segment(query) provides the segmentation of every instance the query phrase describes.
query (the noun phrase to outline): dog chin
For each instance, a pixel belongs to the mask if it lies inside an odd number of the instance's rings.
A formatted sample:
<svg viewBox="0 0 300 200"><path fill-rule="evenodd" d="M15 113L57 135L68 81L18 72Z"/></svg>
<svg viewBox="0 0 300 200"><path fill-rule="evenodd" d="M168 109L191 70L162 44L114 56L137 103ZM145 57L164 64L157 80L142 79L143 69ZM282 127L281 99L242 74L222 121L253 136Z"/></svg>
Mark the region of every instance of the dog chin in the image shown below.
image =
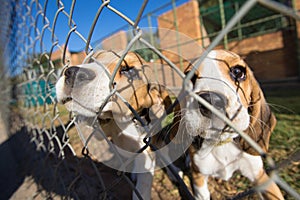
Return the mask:
<svg viewBox="0 0 300 200"><path fill-rule="evenodd" d="M97 115L96 111L93 111L93 109L88 109L84 108L73 101L70 101L64 104L68 111L73 112L78 115L81 115L87 117L95 117Z"/></svg>
<svg viewBox="0 0 300 200"><path fill-rule="evenodd" d="M232 139L238 136L238 134L236 133L223 132L211 130L206 130L208 131L205 131L198 135L205 139L220 141L223 141L229 139L227 138L232 138Z"/></svg>
<svg viewBox="0 0 300 200"><path fill-rule="evenodd" d="M201 132L199 134L197 134L203 138L208 139L216 139L220 137L221 133L219 131L211 130L206 130Z"/></svg>

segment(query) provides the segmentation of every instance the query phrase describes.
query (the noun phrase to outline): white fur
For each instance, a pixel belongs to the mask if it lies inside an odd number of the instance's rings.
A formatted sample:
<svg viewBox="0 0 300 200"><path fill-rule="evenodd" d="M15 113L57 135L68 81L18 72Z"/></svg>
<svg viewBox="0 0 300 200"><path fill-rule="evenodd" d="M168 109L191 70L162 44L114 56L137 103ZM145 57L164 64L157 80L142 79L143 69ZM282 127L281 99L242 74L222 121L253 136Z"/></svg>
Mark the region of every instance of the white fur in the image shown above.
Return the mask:
<svg viewBox="0 0 300 200"><path fill-rule="evenodd" d="M226 132L221 132L222 128L226 125L222 120L213 115L210 117L206 117L201 114L198 103L193 97L187 97L185 102L183 102L183 113L182 122L180 128L181 134L189 134L193 136L200 136L204 138L204 141L201 147L194 155L192 159L202 175L206 177L204 184L200 187L196 185L193 186L195 191L195 198L198 199L204 200L211 199L207 185L207 178L210 176L226 180L230 179L235 171L240 171L245 176L253 182L263 168L263 163L260 156L253 156L244 152L233 142L233 138L237 137L238 133ZM217 55L215 51L211 51L208 56L203 62L199 70L201 79L197 79L194 86L193 92L197 93L202 92L212 92L221 94L226 98L228 103L225 109L226 114L229 118L233 117L240 108L242 108L237 115L232 121L239 130L246 130L250 123L250 117L246 108L242 106L240 97L236 92L235 86L231 80L220 71L219 65L219 61L209 58L217 58ZM215 130L214 128L218 128L220 130Z"/></svg>
<svg viewBox="0 0 300 200"><path fill-rule="evenodd" d="M263 168L263 164L262 160L260 156L254 156L244 152L241 150L232 142L217 146L212 147L211 144L204 142L201 149L195 154L193 158L194 162L200 170L203 175L206 176L205 181L202 187L199 187L196 185L193 186L195 191L195 198L201 200L210 200L210 195L207 184L207 178L210 176L218 178L225 180L229 180L232 176L235 171L240 171L242 175L246 177L253 182L259 174Z"/></svg>
<svg viewBox="0 0 300 200"><path fill-rule="evenodd" d="M201 79L200 81L197 80L194 87L194 92L206 91L218 93L224 95L228 102L228 104L226 108L226 112L230 118L234 116L241 105L239 95L235 91L236 89L232 86L232 82L226 78L220 70L218 64L218 62L212 59L206 58L203 62L200 69ZM193 97L188 97L185 107L184 118L186 119L185 124L188 132L194 136L199 135L206 138L219 138L219 131L212 131L210 128L225 126L225 123L221 124L220 120L217 118L209 118L203 117L199 109L198 102ZM242 107L242 108L238 115L233 119L233 123L241 130L245 130L249 126L250 120L248 113L247 108ZM217 54L212 50L207 57L214 58ZM235 137L238 135L234 134L229 137Z"/></svg>
<svg viewBox="0 0 300 200"><path fill-rule="evenodd" d="M135 152L142 148L145 144L143 141L145 134L144 128L134 122L130 117L117 114L113 116L116 123L121 132L115 135L109 135L113 140L116 145L116 148L121 155L127 158L134 157L133 169L127 169L126 172L137 172L136 177L136 188L144 199L150 199L152 183L155 165L155 159L154 154L147 150L145 150L141 153L136 154ZM57 82L56 87L56 92L58 103L69 97L72 97L72 100L64 104L68 110L80 115L87 117L95 117L110 92L109 83L110 80L105 70L96 63L86 64L78 65L78 67L91 70L96 74L96 78L83 84L79 85L72 89L65 84L65 78L64 74ZM118 104L109 102L103 109L104 113L107 111L111 111L113 106L118 106ZM162 110L156 107L152 111L161 114ZM103 138L100 133L97 133L95 138L102 140ZM134 191L133 193L133 199L138 199ZM152 113L151 117L154 118L157 113Z"/></svg>
<svg viewBox="0 0 300 200"><path fill-rule="evenodd" d="M210 200L210 193L208 189L208 185L207 182L208 177L205 177L204 184L200 187L196 185L193 185L194 190L195 194L195 199L200 200Z"/></svg>
<svg viewBox="0 0 300 200"><path fill-rule="evenodd" d="M62 76L58 81L56 85L56 93L58 102L60 102L64 99L68 97L72 97L74 101L67 102L65 105L68 110L85 116L90 117L95 116L100 107L104 102L105 98L107 97L110 92L109 87L109 78L103 68L102 68L95 63L88 64L78 65L78 67L89 69L93 71L96 75L96 78L82 86L77 86L75 90L69 90L65 84L65 76Z"/></svg>
<svg viewBox="0 0 300 200"><path fill-rule="evenodd" d="M211 144L204 143L202 148L195 154L193 158L196 165L201 169L201 173L207 176L211 176L225 180L229 180L232 176L233 172L238 170L242 172L241 173L252 181L254 181L255 178L259 173L263 166L262 160L260 156L253 156L244 152L240 149L232 142L217 146L214 146L211 150ZM206 148L210 148L207 154Z"/></svg>

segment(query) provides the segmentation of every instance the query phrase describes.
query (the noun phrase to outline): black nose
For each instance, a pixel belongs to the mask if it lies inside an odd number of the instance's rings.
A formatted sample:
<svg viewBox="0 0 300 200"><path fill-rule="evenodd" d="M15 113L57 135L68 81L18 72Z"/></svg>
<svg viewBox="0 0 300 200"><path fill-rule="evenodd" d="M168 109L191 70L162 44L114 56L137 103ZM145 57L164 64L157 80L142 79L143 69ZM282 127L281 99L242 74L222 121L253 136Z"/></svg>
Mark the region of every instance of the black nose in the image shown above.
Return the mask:
<svg viewBox="0 0 300 200"><path fill-rule="evenodd" d="M71 66L66 69L64 73L65 78L65 82L68 86L73 87L74 87L86 82L86 81L90 81L94 79L96 77L95 73L91 70L89 69L83 68L76 66Z"/></svg>
<svg viewBox="0 0 300 200"><path fill-rule="evenodd" d="M200 93L199 96L216 108L216 109L224 111L227 103L227 101L224 95L219 94L214 92L202 92L204 93ZM207 117L211 117L212 115L211 111L201 104L199 102L199 107L201 114Z"/></svg>

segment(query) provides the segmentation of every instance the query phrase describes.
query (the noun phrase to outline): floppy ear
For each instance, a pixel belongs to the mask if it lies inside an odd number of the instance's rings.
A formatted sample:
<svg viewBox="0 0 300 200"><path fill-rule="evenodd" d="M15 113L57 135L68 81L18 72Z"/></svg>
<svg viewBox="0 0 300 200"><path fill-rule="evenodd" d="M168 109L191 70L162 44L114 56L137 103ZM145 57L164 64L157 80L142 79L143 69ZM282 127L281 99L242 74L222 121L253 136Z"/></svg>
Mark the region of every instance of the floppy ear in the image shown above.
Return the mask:
<svg viewBox="0 0 300 200"><path fill-rule="evenodd" d="M169 114L171 111L167 109L172 105L172 101L169 95L169 93L164 86L162 86L158 84L151 84L149 88L149 97L147 100L153 101L153 102L150 107L149 114L151 119L157 119L161 117L165 114Z"/></svg>
<svg viewBox="0 0 300 200"><path fill-rule="evenodd" d="M199 79L199 72L197 69L191 79L191 81L193 84L194 86L197 79L198 77ZM193 66L193 65L191 62L185 70L184 71L185 76L186 75L192 70Z"/></svg>
<svg viewBox="0 0 300 200"><path fill-rule="evenodd" d="M269 142L271 134L276 124L276 119L274 115L271 111L266 101L263 93L257 81L251 73L251 78L250 83L252 87L251 95L251 99L249 105L248 110L250 117L250 124L248 128L245 132L255 141L256 141L263 150L267 152L269 146ZM244 139L240 139L240 144L243 150L253 155L259 155L257 151L250 146Z"/></svg>
<svg viewBox="0 0 300 200"><path fill-rule="evenodd" d="M144 109L149 109L149 115L150 119L157 119L163 116L163 115L172 104L172 101L170 97L168 92L165 87L158 84L147 84L139 88L135 91L135 95L131 96L130 103L134 109L138 112L142 111ZM165 114L168 114L172 111L169 111Z"/></svg>

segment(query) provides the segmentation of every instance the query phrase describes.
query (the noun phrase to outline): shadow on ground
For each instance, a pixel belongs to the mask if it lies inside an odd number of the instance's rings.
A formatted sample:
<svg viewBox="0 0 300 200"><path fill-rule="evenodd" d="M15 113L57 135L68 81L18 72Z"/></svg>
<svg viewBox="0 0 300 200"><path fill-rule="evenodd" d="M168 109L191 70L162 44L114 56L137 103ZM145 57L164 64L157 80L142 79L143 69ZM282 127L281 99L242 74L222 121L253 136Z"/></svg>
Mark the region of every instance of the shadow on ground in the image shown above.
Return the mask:
<svg viewBox="0 0 300 200"><path fill-rule="evenodd" d="M26 177L31 177L48 195L47 199L51 199L55 196L60 196L65 198L82 199L131 199L131 190L127 176L123 174L118 175L116 170L111 169L100 163L92 160L88 157L75 157L68 148L64 148L65 159L61 159L56 152L59 152L59 148L50 153L39 147L39 145L32 141L32 132L29 132L27 128L23 126L7 140L0 145L0 186L1 190L0 195L0 199L9 199L18 189L23 183ZM57 135L63 135L63 127L56 127ZM47 148L47 137L43 137L43 143ZM56 143L55 147L58 148Z"/></svg>

